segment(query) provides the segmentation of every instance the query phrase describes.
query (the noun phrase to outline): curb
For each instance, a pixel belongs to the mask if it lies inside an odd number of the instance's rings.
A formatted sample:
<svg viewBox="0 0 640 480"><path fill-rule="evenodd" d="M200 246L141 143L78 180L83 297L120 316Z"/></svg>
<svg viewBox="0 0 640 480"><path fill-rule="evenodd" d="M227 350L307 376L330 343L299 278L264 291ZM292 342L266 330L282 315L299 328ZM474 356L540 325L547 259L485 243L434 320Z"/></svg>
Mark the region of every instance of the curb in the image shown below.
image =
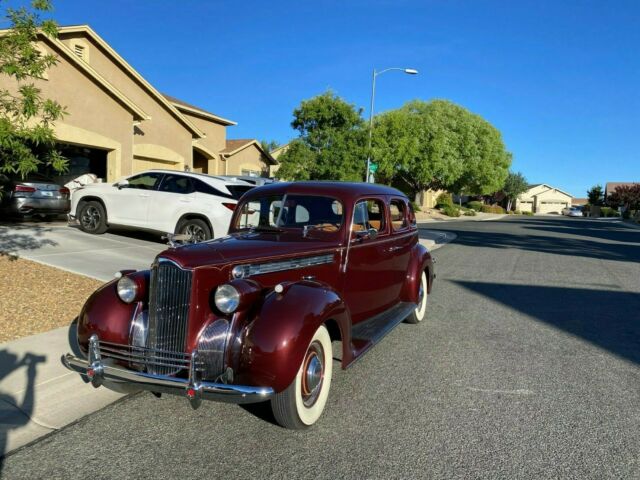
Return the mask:
<svg viewBox="0 0 640 480"><path fill-rule="evenodd" d="M445 232L435 231L427 229L423 229L419 228L419 234L424 234L426 231L432 238L420 238L419 242L426 247L431 251L436 250L447 244L452 242L458 236L454 233L450 232Z"/></svg>

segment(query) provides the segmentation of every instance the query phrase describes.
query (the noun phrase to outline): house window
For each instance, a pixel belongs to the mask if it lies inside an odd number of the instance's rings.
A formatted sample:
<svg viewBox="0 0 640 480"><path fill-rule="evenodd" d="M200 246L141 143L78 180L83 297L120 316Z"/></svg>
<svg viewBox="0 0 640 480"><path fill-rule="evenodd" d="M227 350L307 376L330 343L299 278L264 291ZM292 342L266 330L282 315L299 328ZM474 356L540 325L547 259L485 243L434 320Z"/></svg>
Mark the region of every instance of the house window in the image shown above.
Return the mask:
<svg viewBox="0 0 640 480"><path fill-rule="evenodd" d="M241 174L243 175L241 176L260 177L262 172L254 170L242 169Z"/></svg>

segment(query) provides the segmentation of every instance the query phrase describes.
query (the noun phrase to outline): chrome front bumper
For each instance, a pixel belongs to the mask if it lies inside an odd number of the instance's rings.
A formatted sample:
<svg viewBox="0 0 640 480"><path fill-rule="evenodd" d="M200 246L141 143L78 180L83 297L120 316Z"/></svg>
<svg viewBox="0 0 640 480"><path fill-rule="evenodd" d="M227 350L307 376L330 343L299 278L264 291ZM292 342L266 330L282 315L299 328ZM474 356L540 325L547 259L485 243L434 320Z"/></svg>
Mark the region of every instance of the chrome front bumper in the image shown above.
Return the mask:
<svg viewBox="0 0 640 480"><path fill-rule="evenodd" d="M273 388L246 386L201 381L198 372L195 367L197 356L196 351L192 355L192 366L189 370L189 379L160 375L156 375L109 365L101 360L98 344L98 337L94 334L89 341L89 359L84 359L68 354L62 356L62 362L65 367L86 377L96 388L102 385L108 388L118 391L129 391L146 390L156 393L163 393L186 396L194 409L200 406L202 399L232 403L256 403L270 399L274 394Z"/></svg>

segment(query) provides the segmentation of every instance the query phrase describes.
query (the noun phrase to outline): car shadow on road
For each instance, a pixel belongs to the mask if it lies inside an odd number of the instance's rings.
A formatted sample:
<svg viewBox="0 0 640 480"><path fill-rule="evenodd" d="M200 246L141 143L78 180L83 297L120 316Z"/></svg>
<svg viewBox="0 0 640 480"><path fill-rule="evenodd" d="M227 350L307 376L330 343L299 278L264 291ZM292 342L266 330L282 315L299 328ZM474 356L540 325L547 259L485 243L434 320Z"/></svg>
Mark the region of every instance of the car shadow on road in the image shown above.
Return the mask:
<svg viewBox="0 0 640 480"><path fill-rule="evenodd" d="M7 454L8 436L9 432L26 426L30 421L35 402L34 392L37 364L46 362L46 357L44 356L27 353L21 358L5 349L0 351L0 382L15 370L26 367L27 382L21 402L16 398L0 389L0 475L2 472L6 452Z"/></svg>
<svg viewBox="0 0 640 480"><path fill-rule="evenodd" d="M544 323L574 335L633 363L640 364L640 294L622 291L529 285L520 285L462 281L453 282L470 291L491 299Z"/></svg>
<svg viewBox="0 0 640 480"><path fill-rule="evenodd" d="M56 246L57 242L44 237L51 229L46 227L30 224L12 224L2 223L0 226L0 256L6 256L14 260L18 258L19 252L27 250L31 251L36 250L45 246Z"/></svg>

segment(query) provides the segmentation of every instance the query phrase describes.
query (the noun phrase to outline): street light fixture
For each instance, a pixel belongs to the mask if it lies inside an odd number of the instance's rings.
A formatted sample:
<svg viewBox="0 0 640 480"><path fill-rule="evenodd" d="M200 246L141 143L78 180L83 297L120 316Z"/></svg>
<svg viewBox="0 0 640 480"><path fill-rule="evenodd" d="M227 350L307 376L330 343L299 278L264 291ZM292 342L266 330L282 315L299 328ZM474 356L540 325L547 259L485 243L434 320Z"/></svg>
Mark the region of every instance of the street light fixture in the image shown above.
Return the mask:
<svg viewBox="0 0 640 480"><path fill-rule="evenodd" d="M371 153L372 143L372 138L373 118L375 95L375 91L376 77L386 72L394 70L401 71L412 76L418 74L418 70L409 68L390 67L377 72L374 68L372 78L372 89L370 111L369 128L368 151L368 156L367 160L365 181L369 184L370 178Z"/></svg>

